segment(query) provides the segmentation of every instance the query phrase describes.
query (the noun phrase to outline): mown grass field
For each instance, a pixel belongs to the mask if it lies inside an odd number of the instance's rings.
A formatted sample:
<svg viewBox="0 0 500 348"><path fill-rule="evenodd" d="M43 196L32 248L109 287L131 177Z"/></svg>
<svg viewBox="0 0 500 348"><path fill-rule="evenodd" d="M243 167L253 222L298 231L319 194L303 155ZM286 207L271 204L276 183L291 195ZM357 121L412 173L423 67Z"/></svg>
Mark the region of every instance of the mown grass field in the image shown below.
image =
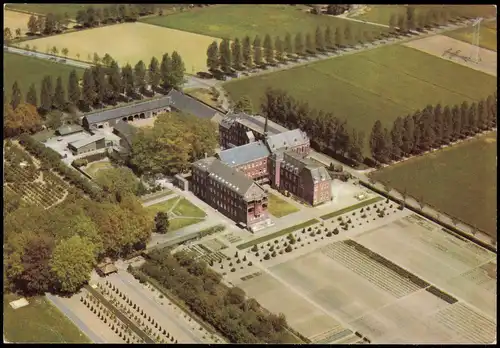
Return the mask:
<svg viewBox="0 0 500 348"><path fill-rule="evenodd" d="M184 227L203 221L206 215L201 209L195 206L185 198L179 197L175 197L166 201L149 206L146 208L151 218L153 220L158 212L169 212L174 214L178 217L171 216L169 220L170 223L168 232L172 232Z"/></svg>
<svg viewBox="0 0 500 348"><path fill-rule="evenodd" d="M58 76L62 77L64 86L67 86L69 74L74 68L81 78L84 70L64 64L55 63L50 61L11 53L4 52L3 56L4 58L4 87L7 98L10 98L13 83L17 81L21 89L22 95L24 100L30 85L35 82L36 87L38 100L39 100L41 88L41 81L45 75L52 75L54 86Z"/></svg>
<svg viewBox="0 0 500 348"><path fill-rule="evenodd" d="M19 3L15 4L7 4L5 7L12 10L19 10L37 14L45 15L49 13L65 15L63 14L68 13L70 18L75 18L77 13L79 10L87 8L90 4L45 4L41 3L37 4L26 4ZM95 9L99 8L103 8L110 5L102 4L92 4Z"/></svg>
<svg viewBox="0 0 500 348"><path fill-rule="evenodd" d="M479 46L490 50L497 51L497 21L487 22L481 23L480 30L480 37ZM472 42L472 37L474 31L472 27L468 27L446 33L445 35L455 39L470 43Z"/></svg>
<svg viewBox="0 0 500 348"><path fill-rule="evenodd" d="M343 19L326 16L318 16L304 12L303 6L277 5L217 5L188 11L167 16L143 18L141 22L216 37L229 39L242 38L248 35L253 39L258 34L263 41L265 35L269 33L272 37L279 36L283 39L287 32L294 34L300 32L304 34L308 32L314 35L317 26L344 26L347 21ZM385 28L357 22L349 21L353 30L366 29L376 32L384 32Z"/></svg>
<svg viewBox="0 0 500 348"><path fill-rule="evenodd" d="M380 120L385 127L391 127L394 120L399 116L403 117L430 104L451 105L465 101L471 102L492 94L497 88L496 78L492 76L419 51L411 48L398 45L391 45L355 54L326 60L308 65L268 74L231 81L223 85L233 100L237 100L246 94L252 101L253 105L260 105L267 87L283 89L299 100L307 101L312 108L331 112L340 119L347 119L348 126L365 132L366 145L363 153L369 157L368 139L375 120Z"/></svg>
<svg viewBox="0 0 500 348"><path fill-rule="evenodd" d="M16 37L15 32L17 28L21 29L21 35L25 35L28 30L27 24L30 17L30 15L18 12L4 10L4 28L10 28L12 34L14 38Z"/></svg>
<svg viewBox="0 0 500 348"><path fill-rule="evenodd" d="M406 13L406 5L370 5L367 10L362 14L352 17L357 19L388 25L390 18L392 14L398 15ZM475 17L488 17L495 16L496 10L492 5L418 5L415 12L418 15L420 11L426 12L433 8L448 8L453 11Z"/></svg>
<svg viewBox="0 0 500 348"><path fill-rule="evenodd" d="M133 66L141 59L148 65L154 55L161 61L163 54L177 51L183 59L187 73L194 73L206 70L206 49L215 39L211 37L137 22L120 24L37 39L29 41L31 46L36 45L41 52L46 52L47 48L55 46L60 50L65 47L69 50L68 58L90 61L96 52L102 58L107 52L122 66L129 63Z"/></svg>
<svg viewBox="0 0 500 348"><path fill-rule="evenodd" d="M492 235L496 234L497 200L497 165L496 161L497 151L497 132L493 132L468 141L439 151L435 153L411 159L402 163L385 168L372 174L374 179L386 183L400 192L406 189L408 194L433 206L439 210L474 226Z"/></svg>
<svg viewBox="0 0 500 348"><path fill-rule="evenodd" d="M90 341L72 322L43 296L28 298L29 305L15 310L8 303L21 297L13 294L4 294L4 302L3 306L4 314L4 336L9 342L22 343L90 343Z"/></svg>

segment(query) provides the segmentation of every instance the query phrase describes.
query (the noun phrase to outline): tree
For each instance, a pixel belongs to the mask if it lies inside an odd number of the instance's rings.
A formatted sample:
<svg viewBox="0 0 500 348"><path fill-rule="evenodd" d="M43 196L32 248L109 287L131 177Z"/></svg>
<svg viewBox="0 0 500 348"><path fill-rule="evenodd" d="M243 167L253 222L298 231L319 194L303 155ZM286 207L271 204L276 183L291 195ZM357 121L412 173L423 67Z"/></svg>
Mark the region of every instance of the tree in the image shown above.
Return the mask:
<svg viewBox="0 0 500 348"><path fill-rule="evenodd" d="M253 57L252 50L251 41L249 36L247 36L243 39L242 46L242 57L243 63L247 68L251 68L252 67L252 63Z"/></svg>
<svg viewBox="0 0 500 348"><path fill-rule="evenodd" d="M22 96L20 88L17 81L15 81L12 87L11 103L10 101L10 103L13 110L15 110L20 103L22 102Z"/></svg>
<svg viewBox="0 0 500 348"><path fill-rule="evenodd" d="M370 147L372 156L376 159L381 158L383 154L384 148L384 143L383 145L384 138L384 134L382 130L382 125L381 123L378 119L373 126L370 138Z"/></svg>
<svg viewBox="0 0 500 348"><path fill-rule="evenodd" d="M55 46L54 45L51 49L51 53L55 54L53 55L58 55L59 51L57 47Z"/></svg>
<svg viewBox="0 0 500 348"><path fill-rule="evenodd" d="M382 162L386 163L390 162L391 156L392 152L393 154L393 149L391 135L387 128L384 128L384 133L383 140L380 145L381 150L380 159Z"/></svg>
<svg viewBox="0 0 500 348"><path fill-rule="evenodd" d="M152 90L153 90L157 89L159 85L161 80L161 76L159 63L156 57L152 57L148 69L148 82L151 86ZM113 69L113 64L112 67Z"/></svg>
<svg viewBox="0 0 500 348"><path fill-rule="evenodd" d="M28 21L28 22L27 26L30 33L32 34L36 34L38 31L38 25L37 18L33 15L31 15Z"/></svg>
<svg viewBox="0 0 500 348"><path fill-rule="evenodd" d="M41 130L41 120L35 106L25 103L21 103L14 111L10 105L11 104L4 104L4 136L9 137L18 135L24 132L34 133L35 132Z"/></svg>
<svg viewBox="0 0 500 348"><path fill-rule="evenodd" d="M408 23L406 19L404 14L400 14L398 17L398 24L399 32L402 33L406 33L407 31L407 25Z"/></svg>
<svg viewBox="0 0 500 348"><path fill-rule="evenodd" d="M56 108L60 110L64 108L66 103L65 92L62 82L62 79L60 75L57 79L53 103Z"/></svg>
<svg viewBox="0 0 500 348"><path fill-rule="evenodd" d="M65 292L74 292L84 284L90 280L90 274L96 262L94 251L94 245L87 239L76 235L66 240L62 240L55 248L50 263L50 267L55 276L61 290Z"/></svg>
<svg viewBox="0 0 500 348"><path fill-rule="evenodd" d="M96 183L97 183L102 187L104 191L114 195L124 196L128 194L133 195L137 195L140 184L132 170L126 167L119 167L117 168L112 168L98 171L95 178Z"/></svg>
<svg viewBox="0 0 500 348"><path fill-rule="evenodd" d="M105 66L109 67L114 60L113 59L108 53L106 53L101 60L102 64Z"/></svg>
<svg viewBox="0 0 500 348"><path fill-rule="evenodd" d="M12 33L10 28L6 27L5 29L4 27L4 41L6 41L7 42L12 40Z"/></svg>
<svg viewBox="0 0 500 348"><path fill-rule="evenodd" d="M392 149L391 157L396 160L398 160L401 158L403 146L403 138L404 128L403 119L399 117L394 121L391 131Z"/></svg>
<svg viewBox="0 0 500 348"><path fill-rule="evenodd" d="M425 151L429 150L433 146L435 142L435 135L434 130L435 124L432 106L427 106L423 111L421 117L421 127L422 125L421 133L422 135L420 145L421 149Z"/></svg>
<svg viewBox="0 0 500 348"><path fill-rule="evenodd" d="M330 49L334 48L335 44L334 43L335 38L330 26L328 25L325 30L324 39L324 41L326 49Z"/></svg>
<svg viewBox="0 0 500 348"><path fill-rule="evenodd" d="M17 39L18 38L21 36L21 29L19 28L18 27L15 31Z"/></svg>
<svg viewBox="0 0 500 348"><path fill-rule="evenodd" d="M253 43L253 50L254 50L253 54L253 58L254 64L258 67L259 67L263 64L262 53L261 40L259 36L257 35L254 40Z"/></svg>
<svg viewBox="0 0 500 348"><path fill-rule="evenodd" d="M402 150L403 154L408 155L412 153L414 145L414 138L415 126L414 121L412 116L409 115L405 118L404 123L404 128L403 139Z"/></svg>
<svg viewBox="0 0 500 348"><path fill-rule="evenodd" d="M284 62L285 60L285 55L283 45L283 43L280 37L276 37L275 40L275 49L276 55L275 57L278 62Z"/></svg>
<svg viewBox="0 0 500 348"><path fill-rule="evenodd" d="M37 107L37 95L36 88L34 83L33 82L30 86L26 96L26 102L36 107Z"/></svg>
<svg viewBox="0 0 500 348"><path fill-rule="evenodd" d="M218 70L219 66L219 60L218 55L219 57L218 49L219 51L218 45L216 41L213 41L209 46L207 50L207 66L209 70L209 71L214 72Z"/></svg>
<svg viewBox="0 0 500 348"><path fill-rule="evenodd" d="M316 49L320 51L324 51L325 49L325 39L321 30L319 26L316 28L315 39L315 45Z"/></svg>
<svg viewBox="0 0 500 348"><path fill-rule="evenodd" d="M477 113L478 127L480 131L485 130L489 128L488 123L488 113L485 100L481 100L478 104L477 109Z"/></svg>
<svg viewBox="0 0 500 348"><path fill-rule="evenodd" d="M264 48L264 54L267 64L274 64L275 61L274 56L274 51L273 44L271 38L269 34L266 34L263 44Z"/></svg>
<svg viewBox="0 0 500 348"><path fill-rule="evenodd" d="M40 108L45 112L47 112L51 110L53 105L53 97L54 93L53 92L52 77L50 76L45 76L42 81L42 85L40 99Z"/></svg>
<svg viewBox="0 0 500 348"><path fill-rule="evenodd" d="M451 117L453 124L452 140L456 140L462 136L466 136L468 131L468 128L464 128L464 127L463 123L464 121L466 126L468 124L467 113L465 113L465 119L462 119L460 109L458 105L454 105L451 110Z"/></svg>
<svg viewBox="0 0 500 348"><path fill-rule="evenodd" d="M252 114L253 112L253 108L252 103L248 96L245 95L240 98L235 104L234 108L234 112L239 113L239 112L243 112L248 114Z"/></svg>
<svg viewBox="0 0 500 348"><path fill-rule="evenodd" d="M232 45L232 47L231 51L233 56L232 57L233 66L236 70L240 70L242 69L243 59L242 52L242 48L240 40L236 38Z"/></svg>
<svg viewBox="0 0 500 348"><path fill-rule="evenodd" d="M185 65L181 57L176 50L172 52L171 61L172 65L171 80L171 86L176 89L181 90L183 85L185 82L184 77L186 69L185 70Z"/></svg>
<svg viewBox="0 0 500 348"><path fill-rule="evenodd" d="M389 21L389 32L393 34L396 28L397 20L396 14L392 13L391 13Z"/></svg>
<svg viewBox="0 0 500 348"><path fill-rule="evenodd" d="M96 95L95 102L96 104L100 104L106 100L107 100L110 94L110 90L109 85L106 79L105 73L105 69L99 64L95 65L97 66L91 68L93 76L95 88Z"/></svg>
<svg viewBox="0 0 500 348"><path fill-rule="evenodd" d="M416 29L423 31L427 26L429 17L425 14L425 13L421 12L417 15L416 20Z"/></svg>
<svg viewBox="0 0 500 348"><path fill-rule="evenodd" d="M134 72L130 64L126 64L123 68L121 72L121 82L127 96L129 97L133 97L135 93L135 83ZM169 81L164 79L165 77L163 69L162 70L162 78L165 89ZM166 78L168 79L170 76L171 67L168 71L167 77ZM166 64L170 65L170 63ZM162 64L163 66L163 61Z"/></svg>
<svg viewBox="0 0 500 348"><path fill-rule="evenodd" d="M101 59L97 53L95 52L93 56L92 62L95 64L96 64L100 63Z"/></svg>
<svg viewBox="0 0 500 348"><path fill-rule="evenodd" d="M316 47L314 42L310 33L307 33L306 36L306 52L311 54L315 54L316 52Z"/></svg>
<svg viewBox="0 0 500 348"><path fill-rule="evenodd" d="M337 48L343 48L345 44L344 36L341 28L337 27L335 31L335 44Z"/></svg>
<svg viewBox="0 0 500 348"><path fill-rule="evenodd" d="M83 76L82 89L82 99L83 103L87 106L92 105L94 104L96 99L95 86L93 75L90 69L86 69L84 72Z"/></svg>
<svg viewBox="0 0 500 348"><path fill-rule="evenodd" d="M450 143L453 137L453 135L454 127L453 129L454 123L452 117L452 113L450 108L449 106L445 106L445 107L442 114L443 114L443 118L442 137L442 144L446 144Z"/></svg>
<svg viewBox="0 0 500 348"><path fill-rule="evenodd" d="M230 73L231 71L231 53L230 44L228 39L224 39L220 42L219 47L219 65L221 69L224 73Z"/></svg>
<svg viewBox="0 0 500 348"><path fill-rule="evenodd" d="M146 67L143 61L141 60L135 65L134 70L135 85L139 90L143 95L146 90L147 85L146 76Z"/></svg>
<svg viewBox="0 0 500 348"><path fill-rule="evenodd" d="M364 136L364 134L353 129L351 134L349 146L348 151L349 157L358 162L360 162L363 160L362 151L362 140L360 144L359 138Z"/></svg>
<svg viewBox="0 0 500 348"><path fill-rule="evenodd" d="M68 56L69 52L68 48L63 48L61 51L62 54L66 57Z"/></svg>
<svg viewBox="0 0 500 348"><path fill-rule="evenodd" d="M155 227L156 233L163 234L167 233L169 228L169 218L168 213L164 212L158 212L155 217Z"/></svg>
<svg viewBox="0 0 500 348"><path fill-rule="evenodd" d="M353 40L352 29L351 30L351 25L348 21L345 25L344 30L344 35L345 41L348 45L352 44Z"/></svg>
<svg viewBox="0 0 500 348"><path fill-rule="evenodd" d="M77 71L73 69L70 73L68 81L68 101L74 105L78 105L80 100L81 94L78 78L78 76L76 72Z"/></svg>
<svg viewBox="0 0 500 348"><path fill-rule="evenodd" d="M295 53L300 56L300 55L304 55L305 51L305 48L303 40L302 33L301 34L300 32L295 35Z"/></svg>
<svg viewBox="0 0 500 348"><path fill-rule="evenodd" d="M478 131L478 122L479 124L478 117L478 107L476 102L473 102L470 106L468 113L469 125L469 131L472 135L477 133Z"/></svg>
<svg viewBox="0 0 500 348"><path fill-rule="evenodd" d="M406 10L407 26L409 30L415 30L416 26L416 20L415 11L415 7L410 5L408 6L407 6Z"/></svg>
<svg viewBox="0 0 500 348"><path fill-rule="evenodd" d="M291 34L288 31L285 36L284 44L283 49L287 58L290 58L294 53L294 47L293 47Z"/></svg>
<svg viewBox="0 0 500 348"><path fill-rule="evenodd" d="M48 127L54 130L62 126L63 122L62 121L62 112L58 110L53 110L47 114L47 121L46 123Z"/></svg>

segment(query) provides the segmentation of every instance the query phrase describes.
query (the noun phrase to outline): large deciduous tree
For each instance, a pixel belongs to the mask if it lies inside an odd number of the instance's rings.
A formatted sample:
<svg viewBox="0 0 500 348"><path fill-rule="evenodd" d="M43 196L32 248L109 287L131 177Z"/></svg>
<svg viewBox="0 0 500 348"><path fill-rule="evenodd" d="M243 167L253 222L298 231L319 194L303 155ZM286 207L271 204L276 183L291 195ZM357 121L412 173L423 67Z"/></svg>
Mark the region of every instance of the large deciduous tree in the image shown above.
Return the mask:
<svg viewBox="0 0 500 348"><path fill-rule="evenodd" d="M36 88L34 83L33 82L30 86L26 96L26 102L36 107L37 107L38 103L37 102L37 95Z"/></svg>
<svg viewBox="0 0 500 348"><path fill-rule="evenodd" d="M242 46L242 57L243 63L247 68L251 68L253 63L253 56L252 49L251 40L249 36L247 36L243 39Z"/></svg>
<svg viewBox="0 0 500 348"><path fill-rule="evenodd" d="M220 42L219 49L219 63L221 70L225 73L230 73L231 71L231 52L230 43L228 39L224 39Z"/></svg>
<svg viewBox="0 0 500 348"><path fill-rule="evenodd" d="M55 108L62 110L65 108L66 100L65 92L61 76L59 76L56 81L56 85L54 99L53 105L54 103Z"/></svg>
<svg viewBox="0 0 500 348"><path fill-rule="evenodd" d="M53 105L53 96L54 94L53 89L52 80L51 76L45 76L42 80L42 85L40 99L40 107L43 112L47 112L51 110Z"/></svg>
<svg viewBox="0 0 500 348"><path fill-rule="evenodd" d="M234 112L243 112L248 114L252 114L253 112L253 108L252 103L248 96L245 95L240 98L235 104L234 108Z"/></svg>
<svg viewBox="0 0 500 348"><path fill-rule="evenodd" d="M171 81L172 87L181 90L183 85L185 82L184 76L186 71L184 62L183 62L182 58L178 53L177 51L173 51L172 54L171 58L172 66L172 79Z"/></svg>
<svg viewBox="0 0 500 348"><path fill-rule="evenodd" d="M253 50L254 50L253 54L253 58L254 64L258 67L259 67L263 64L263 60L262 49L261 40L259 36L257 35L254 40L253 43Z"/></svg>
<svg viewBox="0 0 500 348"><path fill-rule="evenodd" d="M90 69L86 69L84 72L83 76L82 87L82 100L86 107L94 104L96 100L95 84L94 81L93 75Z"/></svg>
<svg viewBox="0 0 500 348"><path fill-rule="evenodd" d="M234 69L239 70L243 69L242 68L243 60L242 52L242 48L240 40L237 37L234 42L232 44L232 50L231 48L232 56L232 61Z"/></svg>
<svg viewBox="0 0 500 348"><path fill-rule="evenodd" d="M269 34L266 34L263 44L264 48L264 54L267 64L274 64L275 61L274 56L274 50L273 43Z"/></svg>
<svg viewBox="0 0 500 348"><path fill-rule="evenodd" d="M172 85L172 63L171 58L168 53L165 53L162 57L161 65L160 66L161 82L161 86L165 89L169 89Z"/></svg>
<svg viewBox="0 0 500 348"><path fill-rule="evenodd" d="M125 90L126 95L129 97L134 97L135 95L135 82L134 73L133 69L129 63L122 68L121 74L121 78L122 84ZM166 80L162 82L166 83ZM162 74L163 76L163 72L162 70Z"/></svg>
<svg viewBox="0 0 500 348"><path fill-rule="evenodd" d="M287 58L290 58L295 52L292 40L292 37L290 33L288 31L285 36L284 44L283 46L284 52Z"/></svg>
<svg viewBox="0 0 500 348"><path fill-rule="evenodd" d="M409 115L405 118L404 123L403 143L402 148L403 154L407 155L406 156L411 154L413 150L414 144L414 139L415 125L413 117Z"/></svg>
<svg viewBox="0 0 500 348"><path fill-rule="evenodd" d="M50 263L51 270L54 274L56 278L61 291L70 293L74 292L90 280L90 274L96 262L94 251L94 246L91 241L76 235L66 240L61 241L55 248Z"/></svg>
<svg viewBox="0 0 500 348"><path fill-rule="evenodd" d="M163 234L167 233L169 228L170 223L169 222L169 217L167 212L158 212L155 217L155 229L156 233Z"/></svg>
<svg viewBox="0 0 500 348"><path fill-rule="evenodd" d="M15 110L17 107L22 101L22 96L20 88L17 81L15 81L12 87L11 103L10 101L10 103L12 108Z"/></svg>
<svg viewBox="0 0 500 348"><path fill-rule="evenodd" d="M117 168L112 168L104 170L100 170L97 174L95 180L103 189L104 191L114 195L118 194L119 195L123 196L126 194L137 194L139 187L139 182L134 174L130 168L124 167L119 167Z"/></svg>
<svg viewBox="0 0 500 348"><path fill-rule="evenodd" d="M159 85L161 80L161 75L159 63L157 58L156 57L152 57L148 69L148 83L150 84L153 91L158 88Z"/></svg>
<svg viewBox="0 0 500 348"><path fill-rule="evenodd" d="M376 159L382 158L381 157L384 146L383 142L384 140L384 135L381 122L378 119L373 126L370 138L370 147L372 156Z"/></svg>
<svg viewBox="0 0 500 348"><path fill-rule="evenodd" d="M398 160L401 158L403 150L403 142L404 126L403 119L399 116L394 122L391 131L392 148L392 152L391 157L396 160Z"/></svg>
<svg viewBox="0 0 500 348"><path fill-rule="evenodd" d="M143 95L146 90L147 85L146 76L146 67L143 61L141 60L135 65L134 69L134 73L135 83L136 86Z"/></svg>

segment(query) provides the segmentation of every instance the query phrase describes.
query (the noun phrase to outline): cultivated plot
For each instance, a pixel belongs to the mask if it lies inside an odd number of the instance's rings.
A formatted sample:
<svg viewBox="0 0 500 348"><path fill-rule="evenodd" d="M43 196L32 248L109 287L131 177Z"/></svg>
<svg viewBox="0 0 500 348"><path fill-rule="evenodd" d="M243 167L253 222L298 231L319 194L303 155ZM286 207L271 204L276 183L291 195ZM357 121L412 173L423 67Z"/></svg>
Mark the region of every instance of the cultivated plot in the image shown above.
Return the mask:
<svg viewBox="0 0 500 348"><path fill-rule="evenodd" d="M69 52L68 57L87 61L91 61L95 52L101 57L107 53L117 60L120 66L127 64L135 65L139 60L143 60L147 66L154 55L161 61L163 54L176 51L183 57L187 74L206 70L206 47L216 39L212 37L135 22L137 23L126 23L37 39L31 41L31 46L36 45L39 51L44 51L49 47L55 46L59 49L68 48Z"/></svg>
<svg viewBox="0 0 500 348"><path fill-rule="evenodd" d="M384 127L390 128L397 117L403 117L430 104L453 105L466 101L470 102L479 100L493 93L497 89L495 77L405 46L391 45L355 54L333 58L308 65L277 72L229 82L224 85L232 100L237 100L246 94L252 101L253 105L260 105L267 87L283 89L299 100L306 101L315 109L331 112L339 118L347 120L348 126L364 132L368 137L375 121L380 120ZM368 141L365 141L364 155L370 156Z"/></svg>
<svg viewBox="0 0 500 348"><path fill-rule="evenodd" d="M302 5L295 6L285 5L216 5L200 9L196 9L173 15L146 18L141 20L146 23L222 38L232 39L237 38L243 39L247 34L252 40L257 34L263 39L267 33L273 37L278 36L283 39L287 33L294 35L299 32L314 34L317 27L329 25L333 28L338 26L342 27L349 23L354 32L361 30L366 30L375 33L379 33L387 29L381 27L363 23L349 21L329 16L317 16L307 13Z"/></svg>
<svg viewBox="0 0 500 348"><path fill-rule="evenodd" d="M405 161L373 173L373 178L382 182L389 183L391 187L402 193L406 188L408 194L433 206L438 210L451 215L484 231L491 235L496 235L497 207L497 196L496 191L497 179L496 162L497 150L496 145L497 132L493 132L436 152Z"/></svg>
<svg viewBox="0 0 500 348"><path fill-rule="evenodd" d="M486 22L482 22L480 26L479 37L480 35L479 45L480 47L494 51L497 51L497 24L496 20L494 21ZM467 43L471 43L473 38L473 34L476 28L468 27L445 33L445 35L450 37Z"/></svg>
<svg viewBox="0 0 500 348"><path fill-rule="evenodd" d="M21 35L24 36L28 30L27 24L29 20L30 16L29 14L5 10L4 11L4 28L10 28L13 38L17 36L15 33L16 29L21 29Z"/></svg>
<svg viewBox="0 0 500 348"><path fill-rule="evenodd" d="M442 35L437 35L417 40L414 40L404 44L404 45L454 62L461 65L489 74L493 76L497 76L497 53L488 49L483 48L479 48L479 55L480 61L477 63L469 59L475 59L476 51L476 47L467 42L461 41L454 38ZM448 52L452 52L457 54L459 56L450 56Z"/></svg>

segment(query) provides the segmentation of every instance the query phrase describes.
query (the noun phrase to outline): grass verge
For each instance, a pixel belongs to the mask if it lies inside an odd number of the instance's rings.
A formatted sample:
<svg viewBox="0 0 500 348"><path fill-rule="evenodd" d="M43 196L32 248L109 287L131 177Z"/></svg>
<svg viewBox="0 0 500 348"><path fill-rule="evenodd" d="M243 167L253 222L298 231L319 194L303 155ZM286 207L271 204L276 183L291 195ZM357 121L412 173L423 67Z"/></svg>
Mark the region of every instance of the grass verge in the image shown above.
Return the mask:
<svg viewBox="0 0 500 348"><path fill-rule="evenodd" d="M316 219L312 219L307 221L284 229L268 235L264 236L242 244L235 247L239 250L242 250L253 246L253 245L262 243L267 241L290 233L299 229L306 228L320 221Z"/></svg>
<svg viewBox="0 0 500 348"><path fill-rule="evenodd" d="M269 213L278 218L294 213L299 211L299 209L293 205L286 201L273 194L269 194L269 205L268 209Z"/></svg>
<svg viewBox="0 0 500 348"><path fill-rule="evenodd" d="M326 220L330 219L335 217L349 212L363 207L373 203L375 203L384 199L383 197L378 196L365 201L361 202L351 206L341 209L337 211L333 212L320 216L321 219Z"/></svg>

